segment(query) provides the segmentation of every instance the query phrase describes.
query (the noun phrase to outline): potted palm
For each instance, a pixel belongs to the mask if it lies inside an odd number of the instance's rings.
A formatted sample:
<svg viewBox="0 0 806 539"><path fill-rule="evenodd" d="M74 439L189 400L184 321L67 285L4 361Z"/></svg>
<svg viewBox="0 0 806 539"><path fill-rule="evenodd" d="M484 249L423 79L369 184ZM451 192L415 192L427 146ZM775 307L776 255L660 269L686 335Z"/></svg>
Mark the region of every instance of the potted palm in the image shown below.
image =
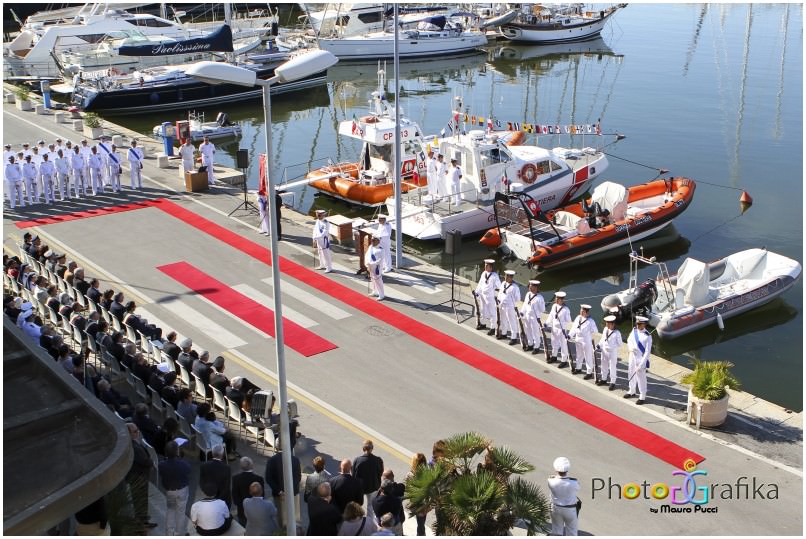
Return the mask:
<svg viewBox="0 0 806 539"><path fill-rule="evenodd" d="M507 448L493 446L491 441L477 433L469 432L456 435L444 441L442 455L431 465L420 465L406 481L405 495L412 513L423 514L433 510L437 519L433 528L436 535L507 535L518 524L525 526L529 536L547 531L550 513L549 501L538 486L519 476L534 470L534 466Z"/></svg>
<svg viewBox="0 0 806 539"><path fill-rule="evenodd" d="M17 109L24 111L29 111L33 109L32 103L29 98L30 96L30 91L28 87L24 86L18 86L14 92L16 100L16 105Z"/></svg>
<svg viewBox="0 0 806 539"><path fill-rule="evenodd" d="M690 423L696 423L697 417L700 416L699 425L709 427L721 426L727 418L729 397L728 389L739 391L741 387L740 381L729 371L734 365L727 361L703 361L695 359L693 363L693 370L682 378L681 382L689 386L687 415Z"/></svg>
<svg viewBox="0 0 806 539"><path fill-rule="evenodd" d="M103 134L101 119L97 114L88 112L83 115L84 134L92 139L99 139Z"/></svg>

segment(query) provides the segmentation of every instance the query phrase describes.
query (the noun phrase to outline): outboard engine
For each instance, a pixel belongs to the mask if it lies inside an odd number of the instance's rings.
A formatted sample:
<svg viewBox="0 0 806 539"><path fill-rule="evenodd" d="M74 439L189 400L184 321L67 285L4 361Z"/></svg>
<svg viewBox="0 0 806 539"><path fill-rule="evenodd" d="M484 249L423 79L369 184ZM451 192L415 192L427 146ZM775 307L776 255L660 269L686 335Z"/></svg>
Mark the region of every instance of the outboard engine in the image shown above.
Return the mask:
<svg viewBox="0 0 806 539"><path fill-rule="evenodd" d="M223 112L219 112L216 119L216 123L220 126L223 127L231 125L227 113Z"/></svg>
<svg viewBox="0 0 806 539"><path fill-rule="evenodd" d="M620 322L639 312L643 312L651 307L657 298L657 291L655 280L650 278L638 285L636 289L625 294L613 294L604 298L602 302L602 306L604 310L608 310L618 306L617 322Z"/></svg>

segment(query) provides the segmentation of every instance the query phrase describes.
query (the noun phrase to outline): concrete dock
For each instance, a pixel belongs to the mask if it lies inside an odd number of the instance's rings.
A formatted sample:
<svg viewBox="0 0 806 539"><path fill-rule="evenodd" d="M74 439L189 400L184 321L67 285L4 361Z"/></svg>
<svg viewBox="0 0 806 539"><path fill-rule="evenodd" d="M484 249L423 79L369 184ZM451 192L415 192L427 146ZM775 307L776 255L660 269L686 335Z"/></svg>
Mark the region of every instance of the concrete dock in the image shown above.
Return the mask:
<svg viewBox="0 0 806 539"><path fill-rule="evenodd" d="M678 382L687 369L653 356L646 406L621 398L626 388L626 352L620 355L618 391L610 392L520 349L475 330L475 317L462 305L458 321L449 305L438 305L450 298L450 273L407 255L405 268L385 276L387 301L372 302L354 251L334 246L334 273L318 273L310 241L312 218L284 208L280 248L284 317L300 329L296 337L286 335L286 355L290 394L299 403L302 438L297 452L305 469L316 454L323 456L331 473L337 473L339 459L359 456L362 439L374 439L377 453L402 481L415 451L429 455L434 441L464 431L477 431L521 454L537 468L529 477L544 489L555 456L567 456L582 487L581 532L600 535L748 535L800 535L802 530L802 415L744 393L732 393L729 420L723 428L697 430L685 423L686 388ZM227 376L243 375L266 389L276 384L273 339L258 324L219 303L209 287L222 287L230 299L247 297L269 309L273 295L267 238L257 234L257 216L241 212L226 216L239 203L240 189L221 184L204 193L186 193L176 167L157 168L158 142L139 141L155 146L143 170L144 188L4 212L4 246L14 254L25 230L38 234L49 247L65 252L106 288L121 290L151 322L193 339L194 347L227 358ZM707 505L684 504L680 507L709 507L708 515L666 513L660 508L671 502L642 496L631 501L620 494L625 483L682 485L672 473L684 465L674 455L702 456L697 469L707 471L707 479L698 478L697 486L711 486ZM4 104L3 140L16 148L25 141L83 138L69 125ZM306 356L310 333L334 346ZM118 134L126 141L136 134L104 121L106 134ZM133 211L92 211L142 203ZM257 452L255 470L262 474L266 456ZM466 283L460 299L472 303ZM120 184L128 186L128 170L125 166ZM191 282L185 267L201 277ZM49 220L75 213L81 218Z"/></svg>

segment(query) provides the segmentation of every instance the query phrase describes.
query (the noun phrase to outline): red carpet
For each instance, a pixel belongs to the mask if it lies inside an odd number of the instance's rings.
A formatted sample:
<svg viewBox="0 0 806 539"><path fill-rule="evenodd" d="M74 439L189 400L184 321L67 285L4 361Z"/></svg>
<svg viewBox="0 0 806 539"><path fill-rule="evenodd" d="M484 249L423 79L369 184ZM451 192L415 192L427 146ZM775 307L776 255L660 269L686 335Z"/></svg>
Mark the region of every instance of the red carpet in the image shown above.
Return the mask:
<svg viewBox="0 0 806 539"><path fill-rule="evenodd" d="M589 425L621 440L678 468L682 468L685 460L692 459L698 463L706 459L702 456L648 430L629 422L610 412L527 374L454 338L328 278L322 274L307 268L284 257L280 257L282 272L301 281L311 288L324 291L329 295L363 312L396 328L460 361L485 373ZM267 248L226 229L170 201L163 200L156 207L265 263L269 264L269 252Z"/></svg>
<svg viewBox="0 0 806 539"><path fill-rule="evenodd" d="M58 216L47 217L23 221L19 221L14 224L21 229L37 226L54 224L93 217L109 215L115 213L137 210L159 204L162 199L140 201L116 206L104 207L66 214Z"/></svg>
<svg viewBox="0 0 806 539"><path fill-rule="evenodd" d="M158 267L159 270L183 284L195 292L258 329L274 337L274 312L248 297L234 290L225 284L202 272L185 261ZM284 318L283 323L284 342L287 346L307 357L337 348L337 346L291 321Z"/></svg>

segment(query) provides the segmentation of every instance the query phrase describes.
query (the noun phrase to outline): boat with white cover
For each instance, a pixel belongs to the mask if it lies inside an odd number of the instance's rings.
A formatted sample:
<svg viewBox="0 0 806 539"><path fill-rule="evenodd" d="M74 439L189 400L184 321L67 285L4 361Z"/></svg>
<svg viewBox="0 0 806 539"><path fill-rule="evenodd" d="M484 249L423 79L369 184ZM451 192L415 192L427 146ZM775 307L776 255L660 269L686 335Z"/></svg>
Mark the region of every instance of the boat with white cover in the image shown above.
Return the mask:
<svg viewBox="0 0 806 539"><path fill-rule="evenodd" d="M541 4L535 5L527 4L517 18L501 26L502 35L507 39L513 41L543 44L586 40L598 36L609 18L619 9L626 7L627 4L620 4L601 10L586 10L583 3L573 4Z"/></svg>
<svg viewBox="0 0 806 539"><path fill-rule="evenodd" d="M801 275L801 266L797 261L762 248L754 248L734 253L708 264L689 257L685 260L675 275L669 275L664 263L631 252L631 288L605 297L602 302L602 308L606 311L613 307L618 307L621 315L645 312L661 338L675 338L712 324L724 327L724 320L768 303L792 287ZM658 266L659 272L658 277L637 284L637 267L639 262Z"/></svg>

